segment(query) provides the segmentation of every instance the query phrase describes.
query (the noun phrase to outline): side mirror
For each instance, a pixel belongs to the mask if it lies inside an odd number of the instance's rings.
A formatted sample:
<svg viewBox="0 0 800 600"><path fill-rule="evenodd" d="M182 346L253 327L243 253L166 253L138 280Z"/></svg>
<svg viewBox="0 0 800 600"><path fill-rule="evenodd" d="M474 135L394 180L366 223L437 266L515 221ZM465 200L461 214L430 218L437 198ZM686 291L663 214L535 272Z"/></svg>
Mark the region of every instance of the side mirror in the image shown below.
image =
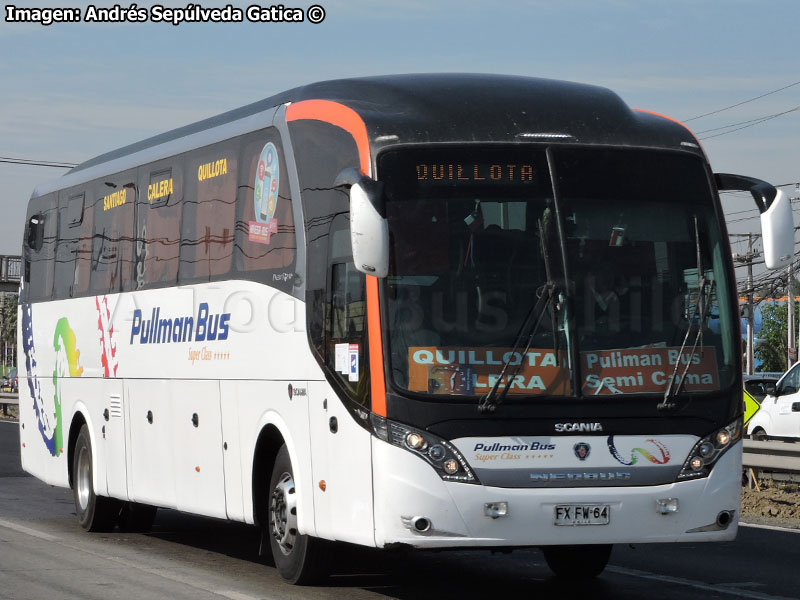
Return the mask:
<svg viewBox="0 0 800 600"><path fill-rule="evenodd" d="M44 236L44 216L38 214L31 217L28 223L26 235L26 243L29 248L34 251L37 252L41 250L43 246Z"/></svg>
<svg viewBox="0 0 800 600"><path fill-rule="evenodd" d="M776 384L774 383L766 383L764 386L764 392L768 395L776 395Z"/></svg>
<svg viewBox="0 0 800 600"><path fill-rule="evenodd" d="M794 232L793 213L790 200L784 192L765 182L754 178L728 174L715 174L716 183L719 190L732 190L749 191L753 197L760 212L762 234L765 262L767 269L777 269L788 265L794 255Z"/></svg>
<svg viewBox="0 0 800 600"><path fill-rule="evenodd" d="M363 273L381 278L387 277L389 266L389 240L388 223L383 214L383 205L382 184L360 174L353 169L345 169L336 179L335 186L350 185L350 220L351 242L355 267Z"/></svg>
<svg viewBox="0 0 800 600"><path fill-rule="evenodd" d="M777 269L789 264L794 254L794 234L793 213L789 197L781 190L777 190L776 198L768 209L761 214L761 224L765 263L768 269Z"/></svg>

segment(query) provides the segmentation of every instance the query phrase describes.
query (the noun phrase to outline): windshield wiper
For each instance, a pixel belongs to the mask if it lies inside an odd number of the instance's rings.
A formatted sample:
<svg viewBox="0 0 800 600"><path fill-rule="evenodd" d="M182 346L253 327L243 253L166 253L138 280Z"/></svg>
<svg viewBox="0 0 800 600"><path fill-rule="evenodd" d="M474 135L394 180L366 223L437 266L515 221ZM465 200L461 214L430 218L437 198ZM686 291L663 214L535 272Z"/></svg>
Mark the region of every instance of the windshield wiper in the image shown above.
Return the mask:
<svg viewBox="0 0 800 600"><path fill-rule="evenodd" d="M478 408L480 412L493 412L504 400L510 388L510 383L519 371L541 323L546 307L550 309L553 338L553 349L558 366L558 341L554 303L557 293L557 287L552 278L550 260L545 241L543 227L540 219L538 223L544 265L547 279L545 285L537 290L537 301L532 305L517 334L514 345L509 353L500 374L489 392L482 396ZM498 396L498 390L501 384L506 378L510 365L522 342L526 337L526 344L513 373L508 378L508 382ZM525 333L535 319L535 324L525 337Z"/></svg>
<svg viewBox="0 0 800 600"><path fill-rule="evenodd" d="M703 327L708 315L715 282L713 279L707 279L703 268L697 216L695 214L694 218L698 285L698 292L696 304L677 358L673 372L666 389L663 400L657 405L657 410L674 410L678 407L675 400L683 389L685 380L697 352L698 342L702 349ZM689 355L682 375L678 378L677 376L683 354L688 342L695 320L697 324L697 331L691 351Z"/></svg>

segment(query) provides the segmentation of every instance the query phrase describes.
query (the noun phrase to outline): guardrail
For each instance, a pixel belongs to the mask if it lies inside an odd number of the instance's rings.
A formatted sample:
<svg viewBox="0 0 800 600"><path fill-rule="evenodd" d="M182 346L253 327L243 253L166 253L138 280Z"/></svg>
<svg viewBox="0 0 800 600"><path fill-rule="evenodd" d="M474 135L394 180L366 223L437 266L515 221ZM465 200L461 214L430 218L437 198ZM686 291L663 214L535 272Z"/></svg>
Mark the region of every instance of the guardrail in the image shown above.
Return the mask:
<svg viewBox="0 0 800 600"><path fill-rule="evenodd" d="M763 471L771 471L769 478L779 480L792 480L797 481L800 476L800 443L777 441L759 441L744 439L743 466L748 474L748 482L750 486L757 485L757 480L760 476L764 476Z"/></svg>
<svg viewBox="0 0 800 600"><path fill-rule="evenodd" d="M792 443L777 441L758 441L745 439L744 444L743 467L800 473L800 443Z"/></svg>
<svg viewBox="0 0 800 600"><path fill-rule="evenodd" d="M0 406L2 406L2 413L4 416L8 416L8 405L19 405L19 393L0 393Z"/></svg>

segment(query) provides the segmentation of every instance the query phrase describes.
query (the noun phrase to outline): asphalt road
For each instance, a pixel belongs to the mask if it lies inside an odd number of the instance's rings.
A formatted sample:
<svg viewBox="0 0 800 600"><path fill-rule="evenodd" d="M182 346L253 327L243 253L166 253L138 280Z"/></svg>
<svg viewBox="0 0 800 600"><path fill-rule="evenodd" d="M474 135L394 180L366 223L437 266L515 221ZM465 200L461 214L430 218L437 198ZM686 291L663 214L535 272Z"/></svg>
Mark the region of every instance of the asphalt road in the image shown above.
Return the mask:
<svg viewBox="0 0 800 600"><path fill-rule="evenodd" d="M185 599L189 600L222 599L346 598L350 600L389 598L408 600L482 599L497 597L615 599L663 598L667 600L800 598L797 570L800 560L800 533L743 527L736 542L724 544L688 544L616 546L608 568L596 581L583 585L553 579L538 550L517 551L510 555L475 552L420 553L407 556L350 548L340 549L330 557L336 573L323 587L299 588L283 584L273 567L258 559L258 532L244 525L190 516L173 511L160 511L151 534L87 534L76 525L71 491L51 487L23 473L19 466L17 424L0 421L0 599Z"/></svg>

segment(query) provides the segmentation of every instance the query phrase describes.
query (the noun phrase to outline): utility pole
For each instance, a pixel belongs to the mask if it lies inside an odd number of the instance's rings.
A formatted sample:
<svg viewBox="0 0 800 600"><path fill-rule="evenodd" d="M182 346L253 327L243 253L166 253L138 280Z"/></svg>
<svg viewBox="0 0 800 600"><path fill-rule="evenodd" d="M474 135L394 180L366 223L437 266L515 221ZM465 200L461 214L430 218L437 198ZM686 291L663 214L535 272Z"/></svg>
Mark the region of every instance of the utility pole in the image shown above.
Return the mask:
<svg viewBox="0 0 800 600"><path fill-rule="evenodd" d="M745 368L747 374L752 375L754 371L754 305L753 274L752 267L754 259L759 256L759 252L753 250L753 233L746 233L748 242L747 251L746 255L734 254L733 261L747 265L747 277L746 284L747 298L746 315L747 319L746 342L746 351ZM731 234L733 236L742 237L746 234Z"/></svg>
<svg viewBox="0 0 800 600"><path fill-rule="evenodd" d="M793 346L795 347L794 358L795 362L798 358L798 350L800 350L800 323L798 323L798 338L796 338L797 344ZM790 202L795 202L800 201L800 183L795 183L795 196L790 198ZM792 302L794 299L794 288L792 275L790 273L790 288L792 291ZM790 314L792 318L792 322L794 322L794 311L792 307ZM790 360L787 367L791 365L794 361ZM791 330L790 328L789 339L792 340L791 334ZM788 268L792 269L793 261ZM790 341L790 347L793 345Z"/></svg>
<svg viewBox="0 0 800 600"><path fill-rule="evenodd" d="M791 262L788 267L787 303L788 312L787 325L787 370L797 359L797 350L794 344L795 340L794 305L793 265Z"/></svg>
<svg viewBox="0 0 800 600"><path fill-rule="evenodd" d="M748 268L747 281L748 300L747 317L747 329L746 370L748 375L752 375L754 371L754 329L753 288L752 265L753 254L752 249L752 233L748 233L747 270Z"/></svg>

